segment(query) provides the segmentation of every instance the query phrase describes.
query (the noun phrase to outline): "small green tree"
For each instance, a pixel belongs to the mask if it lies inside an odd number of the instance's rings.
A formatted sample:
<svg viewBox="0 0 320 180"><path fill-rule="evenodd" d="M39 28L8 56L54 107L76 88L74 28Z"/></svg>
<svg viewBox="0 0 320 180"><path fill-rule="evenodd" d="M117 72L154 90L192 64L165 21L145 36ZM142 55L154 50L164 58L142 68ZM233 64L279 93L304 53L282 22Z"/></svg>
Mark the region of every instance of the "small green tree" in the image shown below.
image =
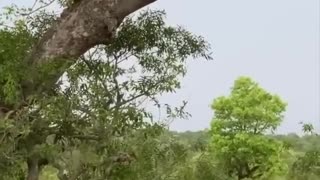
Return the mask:
<svg viewBox="0 0 320 180"><path fill-rule="evenodd" d="M238 179L250 178L255 179L266 177L276 170L279 170L280 161L279 156L283 148L281 143L264 135L266 132L275 130L282 120L286 105L278 96L270 94L260 87L248 77L240 77L235 83L228 97L223 96L214 100L212 107L214 111L214 116L211 127L212 141L211 147L216 156L225 168L230 177L235 177Z"/></svg>

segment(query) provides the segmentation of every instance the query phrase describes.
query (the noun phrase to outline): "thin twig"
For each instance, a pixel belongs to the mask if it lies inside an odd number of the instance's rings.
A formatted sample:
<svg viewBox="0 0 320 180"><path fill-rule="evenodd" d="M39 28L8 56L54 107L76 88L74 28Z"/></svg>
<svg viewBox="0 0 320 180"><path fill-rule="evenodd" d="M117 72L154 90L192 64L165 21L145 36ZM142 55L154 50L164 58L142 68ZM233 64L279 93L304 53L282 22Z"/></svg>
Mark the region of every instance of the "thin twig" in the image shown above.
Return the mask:
<svg viewBox="0 0 320 180"><path fill-rule="evenodd" d="M25 13L20 13L21 16L29 16L34 13L40 10L49 6L55 2L55 0L51 0L51 1L47 3L43 3L45 4L35 9L30 11L31 12ZM33 6L32 10L34 8Z"/></svg>
<svg viewBox="0 0 320 180"><path fill-rule="evenodd" d="M32 5L31 9L32 11L38 2L38 0L35 0L33 6Z"/></svg>

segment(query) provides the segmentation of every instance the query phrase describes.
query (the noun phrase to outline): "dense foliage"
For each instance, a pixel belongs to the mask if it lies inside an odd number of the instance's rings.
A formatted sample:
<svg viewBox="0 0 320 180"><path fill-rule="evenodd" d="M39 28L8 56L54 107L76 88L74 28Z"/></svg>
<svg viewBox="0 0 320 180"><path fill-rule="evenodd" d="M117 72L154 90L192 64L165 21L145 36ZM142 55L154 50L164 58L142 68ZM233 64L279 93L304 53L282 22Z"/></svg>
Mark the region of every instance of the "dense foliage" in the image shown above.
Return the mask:
<svg viewBox="0 0 320 180"><path fill-rule="evenodd" d="M169 131L167 122L179 118L187 118L191 115L185 111L186 102L182 102L181 107L173 107L158 100L159 96L168 93L173 93L180 88L180 80L186 73L186 61L191 58L195 59L200 58L210 60L210 45L201 37L195 35L183 28L166 25L164 19L165 15L163 11L144 11L134 17L128 17L120 26L114 39L106 45L99 45L82 55L75 64L70 65L71 61L58 59L52 63L41 66L36 69L31 69L26 59L36 44L58 16L43 9L53 1L38 1L44 6L37 11L13 6L5 9L0 17L0 176L0 180L38 179L49 180L98 180L102 179L123 180L221 180L244 179L281 179L312 180L320 177L320 141L315 133L301 137L294 134L284 135L275 135L271 133L281 124L286 105L281 98L266 91L248 77L241 77L236 80L229 96L218 97L214 100L212 107L214 114L210 130L180 133ZM156 117L149 108L154 107L166 112L164 116ZM59 0L60 5L68 7L79 1ZM49 85L57 79L56 74L61 71L65 73L53 87ZM304 125L304 131L313 131L312 125ZM5 25L9 20L13 25ZM33 82L44 82L37 85Z"/></svg>
<svg viewBox="0 0 320 180"><path fill-rule="evenodd" d="M236 80L229 97L220 97L214 100L212 107L215 113L211 128L212 138L212 150L215 154L217 159L222 162L228 173L231 177L235 176L239 179L252 178L254 179L267 176L268 174L279 170L282 166L280 156L282 149L282 145L274 140L265 136L265 133L269 130L274 130L280 123L282 119L282 114L285 109L285 105L278 96L269 94L249 78L241 77Z"/></svg>

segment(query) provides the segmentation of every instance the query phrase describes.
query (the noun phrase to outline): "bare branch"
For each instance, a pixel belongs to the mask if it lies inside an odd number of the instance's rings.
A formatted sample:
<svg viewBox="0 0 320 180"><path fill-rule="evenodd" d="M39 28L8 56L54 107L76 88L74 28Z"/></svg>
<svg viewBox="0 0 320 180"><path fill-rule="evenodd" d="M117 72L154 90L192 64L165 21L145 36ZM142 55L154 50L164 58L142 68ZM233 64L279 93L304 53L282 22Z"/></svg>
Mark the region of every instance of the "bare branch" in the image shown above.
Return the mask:
<svg viewBox="0 0 320 180"><path fill-rule="evenodd" d="M26 13L22 13L19 15L25 16L29 16L34 13L49 6L55 2L55 0L52 0L47 3L45 3L41 6L35 9L34 8L36 5L38 1L39 0L35 0L35 1L31 9L32 9L30 12Z"/></svg>

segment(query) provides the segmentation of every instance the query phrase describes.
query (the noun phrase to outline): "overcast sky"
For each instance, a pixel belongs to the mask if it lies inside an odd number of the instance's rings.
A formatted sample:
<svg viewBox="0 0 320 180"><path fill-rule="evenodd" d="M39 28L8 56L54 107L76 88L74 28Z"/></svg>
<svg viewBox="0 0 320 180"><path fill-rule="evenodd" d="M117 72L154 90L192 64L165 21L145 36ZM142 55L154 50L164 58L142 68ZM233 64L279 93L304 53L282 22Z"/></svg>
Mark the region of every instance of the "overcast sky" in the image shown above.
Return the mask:
<svg viewBox="0 0 320 180"><path fill-rule="evenodd" d="M320 36L320 0L215 0L159 0L148 8L163 9L167 11L167 23L181 25L196 34L204 36L206 40L212 44L214 61L194 60L189 63L187 76L183 80L182 89L173 95L162 97L165 102L176 104L182 100L188 100L188 111L192 114L192 118L188 120L177 120L171 125L171 129L180 131L191 130L199 130L209 127L213 113L210 107L213 99L222 95L227 95L235 79L241 76L249 76L267 90L280 96L288 103L284 121L278 131L279 133L300 132L301 128L300 121L315 123L316 128L320 128ZM0 0L0 8L11 3L24 4L32 4L33 0Z"/></svg>
<svg viewBox="0 0 320 180"><path fill-rule="evenodd" d="M318 128L320 124L320 70L319 44L320 20L320 0L218 0L160 0L151 7L166 9L168 21L173 24L180 24L196 34L202 35L212 44L215 61L208 62L197 60L189 64L189 70L183 82L182 90L175 95L164 98L169 101L185 99L189 101L188 109L194 117L187 121L177 121L171 125L173 129L182 130L194 130L208 127L212 118L212 112L210 105L213 99L221 95L228 94L231 86L236 78L243 75L249 76L270 92L276 93L282 97L288 104L284 122L277 132L282 133L301 131L300 121L313 122Z"/></svg>

